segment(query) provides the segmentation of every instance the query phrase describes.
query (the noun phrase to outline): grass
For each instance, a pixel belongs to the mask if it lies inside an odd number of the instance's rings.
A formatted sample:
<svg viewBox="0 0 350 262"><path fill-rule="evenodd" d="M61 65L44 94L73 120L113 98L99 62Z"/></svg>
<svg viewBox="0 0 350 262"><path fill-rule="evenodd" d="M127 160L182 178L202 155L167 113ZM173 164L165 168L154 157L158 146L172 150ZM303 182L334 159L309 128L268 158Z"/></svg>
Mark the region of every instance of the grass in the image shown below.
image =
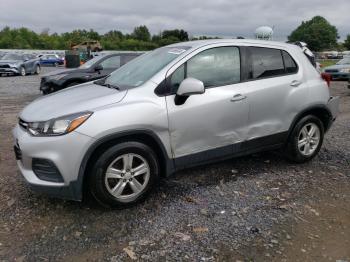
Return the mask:
<svg viewBox="0 0 350 262"><path fill-rule="evenodd" d="M317 60L317 62L318 62L323 66L321 67L326 67L331 66L337 63L339 60L333 60L327 59L325 60Z"/></svg>

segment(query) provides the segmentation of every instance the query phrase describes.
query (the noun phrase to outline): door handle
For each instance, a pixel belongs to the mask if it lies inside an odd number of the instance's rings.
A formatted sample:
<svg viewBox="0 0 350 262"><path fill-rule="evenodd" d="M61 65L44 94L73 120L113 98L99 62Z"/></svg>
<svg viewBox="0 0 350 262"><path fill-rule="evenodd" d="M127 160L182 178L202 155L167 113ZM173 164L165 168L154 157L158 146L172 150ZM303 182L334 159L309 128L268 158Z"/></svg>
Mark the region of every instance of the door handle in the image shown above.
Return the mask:
<svg viewBox="0 0 350 262"><path fill-rule="evenodd" d="M297 87L301 84L303 83L297 80L293 80L290 84L290 86L295 87Z"/></svg>
<svg viewBox="0 0 350 262"><path fill-rule="evenodd" d="M231 102L234 102L243 100L247 98L247 97L241 94L237 94L235 95L231 98Z"/></svg>

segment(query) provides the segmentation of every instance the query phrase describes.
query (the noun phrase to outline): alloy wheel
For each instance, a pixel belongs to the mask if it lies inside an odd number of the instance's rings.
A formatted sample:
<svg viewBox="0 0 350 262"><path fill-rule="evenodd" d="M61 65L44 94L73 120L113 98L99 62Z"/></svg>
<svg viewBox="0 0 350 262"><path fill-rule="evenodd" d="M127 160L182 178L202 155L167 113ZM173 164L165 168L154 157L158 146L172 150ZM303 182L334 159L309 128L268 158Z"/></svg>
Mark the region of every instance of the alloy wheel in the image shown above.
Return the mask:
<svg viewBox="0 0 350 262"><path fill-rule="evenodd" d="M314 123L306 123L302 128L299 133L298 140L298 148L300 153L305 156L309 156L313 154L316 150L320 142L320 130L318 126Z"/></svg>
<svg viewBox="0 0 350 262"><path fill-rule="evenodd" d="M113 196L118 199L126 202L131 201L141 194L146 187L149 181L150 175L150 168L148 162L141 156L137 154L132 153L128 153L117 157L108 167L105 173L105 185L109 193Z"/></svg>
<svg viewBox="0 0 350 262"><path fill-rule="evenodd" d="M25 76L26 75L26 71L24 67L21 67L20 72L21 76Z"/></svg>

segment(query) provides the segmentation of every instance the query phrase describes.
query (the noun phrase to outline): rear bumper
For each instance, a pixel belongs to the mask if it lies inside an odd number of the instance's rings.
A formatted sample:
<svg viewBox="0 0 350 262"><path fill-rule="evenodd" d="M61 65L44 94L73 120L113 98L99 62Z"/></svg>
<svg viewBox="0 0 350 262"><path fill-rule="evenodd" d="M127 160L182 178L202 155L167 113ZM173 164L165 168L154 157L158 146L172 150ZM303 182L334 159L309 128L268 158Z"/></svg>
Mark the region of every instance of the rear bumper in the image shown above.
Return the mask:
<svg viewBox="0 0 350 262"><path fill-rule="evenodd" d="M336 119L339 113L339 108L340 98L338 97L330 97L329 102L328 100L327 106L331 114L331 118L327 127L325 131L328 131L331 127L333 123Z"/></svg>
<svg viewBox="0 0 350 262"><path fill-rule="evenodd" d="M327 106L330 111L332 115L332 120L335 120L339 113L339 109L340 99L337 95L337 97L330 97L328 102L327 105Z"/></svg>

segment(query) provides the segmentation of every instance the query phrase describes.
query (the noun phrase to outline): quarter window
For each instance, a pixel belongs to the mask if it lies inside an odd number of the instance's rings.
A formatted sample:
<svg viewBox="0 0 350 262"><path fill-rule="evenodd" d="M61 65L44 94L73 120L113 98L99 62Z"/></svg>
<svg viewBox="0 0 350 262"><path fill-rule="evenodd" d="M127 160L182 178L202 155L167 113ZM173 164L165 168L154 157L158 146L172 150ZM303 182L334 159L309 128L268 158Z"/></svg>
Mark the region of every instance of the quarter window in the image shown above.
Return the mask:
<svg viewBox="0 0 350 262"><path fill-rule="evenodd" d="M240 58L239 49L236 47L219 47L206 50L196 55L181 66L173 73L170 79L170 83L173 92L176 92L180 84L185 78L192 77L197 79L203 82L205 87L210 88L208 87L223 86L233 84L240 82Z"/></svg>
<svg viewBox="0 0 350 262"><path fill-rule="evenodd" d="M277 49L266 48L254 47L249 48L250 51L252 64L251 65L251 69L249 73L249 79L257 79L269 77L279 76L285 74L285 70L283 61L281 51Z"/></svg>
<svg viewBox="0 0 350 262"><path fill-rule="evenodd" d="M298 70L298 68L295 62L291 56L285 51L282 51L286 73L296 73Z"/></svg>

